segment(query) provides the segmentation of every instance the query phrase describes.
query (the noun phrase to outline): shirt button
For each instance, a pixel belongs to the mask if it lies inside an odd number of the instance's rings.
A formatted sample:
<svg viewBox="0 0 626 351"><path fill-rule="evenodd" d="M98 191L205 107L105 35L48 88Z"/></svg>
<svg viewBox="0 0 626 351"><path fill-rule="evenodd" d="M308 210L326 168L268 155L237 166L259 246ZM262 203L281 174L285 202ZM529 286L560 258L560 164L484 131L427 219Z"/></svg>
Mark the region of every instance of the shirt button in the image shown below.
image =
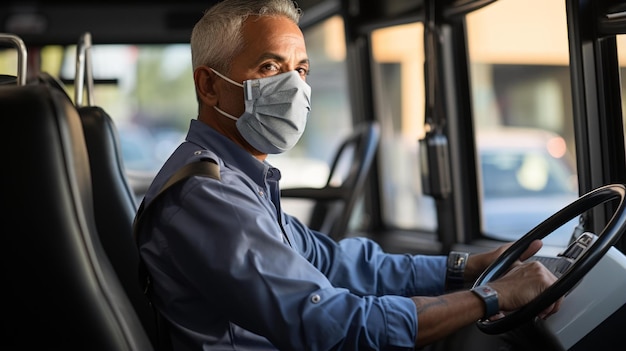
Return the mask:
<svg viewBox="0 0 626 351"><path fill-rule="evenodd" d="M202 153L202 151L196 151L195 150L194 155L201 155Z"/></svg>
<svg viewBox="0 0 626 351"><path fill-rule="evenodd" d="M320 295L316 294L311 297L311 302L314 303L318 303L322 300L321 299Z"/></svg>

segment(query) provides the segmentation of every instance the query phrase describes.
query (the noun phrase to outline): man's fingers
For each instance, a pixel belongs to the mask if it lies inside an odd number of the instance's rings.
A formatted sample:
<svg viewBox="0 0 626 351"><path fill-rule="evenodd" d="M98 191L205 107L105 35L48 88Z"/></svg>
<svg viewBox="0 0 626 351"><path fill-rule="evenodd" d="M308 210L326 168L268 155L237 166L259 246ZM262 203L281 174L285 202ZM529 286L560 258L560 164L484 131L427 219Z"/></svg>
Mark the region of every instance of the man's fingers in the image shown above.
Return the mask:
<svg viewBox="0 0 626 351"><path fill-rule="evenodd" d="M541 240L534 240L534 241L530 243L530 244L523 254L520 257L520 261L524 261L530 257L534 255L542 248L543 244Z"/></svg>
<svg viewBox="0 0 626 351"><path fill-rule="evenodd" d="M539 318L544 319L545 319L551 315L559 311L563 298L561 297L554 303L549 306L538 315Z"/></svg>

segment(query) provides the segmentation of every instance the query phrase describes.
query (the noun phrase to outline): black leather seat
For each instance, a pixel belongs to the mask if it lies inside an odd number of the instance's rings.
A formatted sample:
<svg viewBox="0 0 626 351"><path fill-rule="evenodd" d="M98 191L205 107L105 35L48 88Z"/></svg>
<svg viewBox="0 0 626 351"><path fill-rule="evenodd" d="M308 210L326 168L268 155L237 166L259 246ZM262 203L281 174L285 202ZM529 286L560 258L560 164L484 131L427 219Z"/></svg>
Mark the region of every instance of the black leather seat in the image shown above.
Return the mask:
<svg viewBox="0 0 626 351"><path fill-rule="evenodd" d="M117 130L112 119L101 107L93 106L78 107L83 129L90 162L96 225L100 240L124 289L130 300L151 340L157 345L157 330L154 312L140 286L138 277L139 257L138 251L134 241L132 225L137 208L135 196L126 179Z"/></svg>
<svg viewBox="0 0 626 351"><path fill-rule="evenodd" d="M100 241L93 206L91 172L81 120L76 109L66 95L58 89L42 84L19 86L0 86L0 109L3 113L3 150L13 150L6 155L7 169L2 173L7 227L14 228L7 234L8 245L3 256L8 277L5 282L8 292L7 304L9 312L5 317L9 337L13 344L35 349L92 350L154 350L152 345Z"/></svg>
<svg viewBox="0 0 626 351"><path fill-rule="evenodd" d="M94 95L93 90L94 86L91 63L91 34L87 32L79 37L76 60L77 67L74 85L75 94L74 103L78 111L82 124L89 160L91 175L96 226L101 243L111 263L145 330L155 346L159 345L155 314L140 286L138 273L139 265L139 254L133 238L133 221L138 207L132 190L126 177L120 143L117 129L112 119L103 108L93 105ZM49 75L44 80L49 84L65 91L63 84ZM82 87L86 85L86 93Z"/></svg>
<svg viewBox="0 0 626 351"><path fill-rule="evenodd" d="M139 255L133 237L132 227L136 211L138 206L135 200L135 196L126 177L117 129L112 119L100 106L81 106L76 108L81 120L89 160L93 195L93 205L97 231L103 247L123 287L137 311L142 323L151 337L156 333L154 322L154 313L140 287L138 276ZM41 72L37 77L35 84L44 84L57 89L65 93L66 89L62 82L45 72Z"/></svg>
<svg viewBox="0 0 626 351"><path fill-rule="evenodd" d="M377 150L380 138L380 125L376 122L368 122L356 126L353 132L343 140L338 149L331 164L329 175L325 186L321 188L314 188L306 187L281 189L281 198L294 198L312 200L314 203L308 226L313 229L323 232L337 240L346 236L353 210L358 199L361 194Z"/></svg>

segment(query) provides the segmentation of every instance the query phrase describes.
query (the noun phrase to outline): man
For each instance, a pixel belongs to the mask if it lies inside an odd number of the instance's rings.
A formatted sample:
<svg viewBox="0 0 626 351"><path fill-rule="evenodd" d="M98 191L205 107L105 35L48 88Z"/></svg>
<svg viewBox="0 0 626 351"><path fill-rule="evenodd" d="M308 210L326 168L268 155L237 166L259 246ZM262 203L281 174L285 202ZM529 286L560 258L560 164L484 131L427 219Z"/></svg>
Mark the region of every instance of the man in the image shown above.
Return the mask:
<svg viewBox="0 0 626 351"><path fill-rule="evenodd" d="M153 302L169 322L174 350L217 349L221 350L276 349L288 350L369 349L412 349L441 338L489 314L516 309L529 302L556 279L539 263L521 263L486 289L497 292L487 304L473 291L445 292L446 256L385 255L374 242L361 238L347 238L338 243L321 233L315 232L281 210L278 184L281 173L265 161L267 154L288 151L298 140L304 129L310 106L310 88L305 82L309 66L303 35L298 26L299 11L290 0L226 0L210 8L192 31L191 43L194 77L199 108L198 119L191 122L187 137L162 168L145 197L149 204L171 176L185 165L206 158L219 166L219 177L193 177L170 188L150 206L152 211L142 224L139 240L140 253L152 278ZM464 279L471 282L504 250L505 246L491 252L470 256L465 267ZM535 253L542 244L539 240L526 251L526 257ZM559 309L556 303L541 313L543 318Z"/></svg>

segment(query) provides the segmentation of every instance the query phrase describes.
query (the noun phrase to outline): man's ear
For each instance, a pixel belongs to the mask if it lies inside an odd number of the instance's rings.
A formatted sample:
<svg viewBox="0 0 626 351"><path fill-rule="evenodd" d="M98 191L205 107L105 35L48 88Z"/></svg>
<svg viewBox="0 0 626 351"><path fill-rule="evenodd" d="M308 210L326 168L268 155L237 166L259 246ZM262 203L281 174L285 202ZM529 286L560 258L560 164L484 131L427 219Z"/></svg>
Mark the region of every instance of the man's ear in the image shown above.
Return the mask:
<svg viewBox="0 0 626 351"><path fill-rule="evenodd" d="M194 79L196 90L197 95L199 100L205 105L211 106L215 106L217 103L219 95L215 87L217 75L207 66L200 66L194 70Z"/></svg>

